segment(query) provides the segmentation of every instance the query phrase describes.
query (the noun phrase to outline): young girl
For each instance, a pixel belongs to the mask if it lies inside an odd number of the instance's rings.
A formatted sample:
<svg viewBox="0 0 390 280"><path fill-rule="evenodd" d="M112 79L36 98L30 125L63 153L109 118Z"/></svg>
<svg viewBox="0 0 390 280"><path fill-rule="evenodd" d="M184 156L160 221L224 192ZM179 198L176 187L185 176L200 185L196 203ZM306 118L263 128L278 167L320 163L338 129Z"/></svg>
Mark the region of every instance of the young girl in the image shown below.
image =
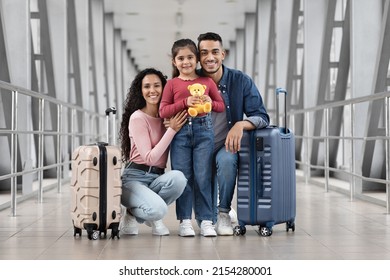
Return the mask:
<svg viewBox="0 0 390 280"><path fill-rule="evenodd" d="M168 206L180 196L186 185L187 180L181 171L172 170L164 172L166 165L170 143L177 131L182 127L186 120L185 112L177 114L170 119L170 126L166 129L158 113L161 96L166 79L160 71L152 68L147 68L137 74L131 85L124 105L120 133L122 157L126 164L122 176L122 193L121 202L126 209L120 223L120 233L125 234L138 234L138 228L137 221L152 226L152 235L168 235L170 230L163 224L162 219L167 212Z"/></svg>
<svg viewBox="0 0 390 280"><path fill-rule="evenodd" d="M213 216L211 187L212 157L214 146L214 135L211 117L209 113L201 113L194 117L189 117L187 122L177 133L171 143L171 164L173 170L179 170L183 172L188 181L183 193L176 201L176 212L177 218L180 222L179 231L179 236L195 236L191 221L193 207L195 214L195 219L200 222L201 236L217 236L212 223ZM180 39L173 44L172 49L173 78L167 82L163 92L160 107L160 117L168 118L179 112L206 102L211 103L212 110L218 112L224 112L224 102L214 82L209 77L200 77L196 74L197 58L197 47L191 39ZM201 84L206 91L202 97L191 96L188 87L196 83Z"/></svg>

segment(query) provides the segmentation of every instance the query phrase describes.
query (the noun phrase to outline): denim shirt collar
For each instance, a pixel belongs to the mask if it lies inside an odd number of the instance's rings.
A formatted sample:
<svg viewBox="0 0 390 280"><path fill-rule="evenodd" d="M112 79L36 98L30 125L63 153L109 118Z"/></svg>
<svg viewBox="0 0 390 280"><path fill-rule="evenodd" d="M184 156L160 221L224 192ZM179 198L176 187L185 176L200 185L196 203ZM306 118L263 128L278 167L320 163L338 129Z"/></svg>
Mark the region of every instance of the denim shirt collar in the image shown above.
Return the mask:
<svg viewBox="0 0 390 280"><path fill-rule="evenodd" d="M239 71L234 69L231 69L222 65L223 73L221 79L218 83L218 88L220 91L225 103L226 115L229 129L238 121L242 121L245 113L247 120L253 123L257 127L262 127L267 125L269 121L268 115L264 107L260 94L252 81L246 75ZM245 88L247 94L232 94L235 92L242 92ZM199 75L204 76L200 68ZM231 108L230 104L236 105ZM257 95L260 98L256 98Z"/></svg>

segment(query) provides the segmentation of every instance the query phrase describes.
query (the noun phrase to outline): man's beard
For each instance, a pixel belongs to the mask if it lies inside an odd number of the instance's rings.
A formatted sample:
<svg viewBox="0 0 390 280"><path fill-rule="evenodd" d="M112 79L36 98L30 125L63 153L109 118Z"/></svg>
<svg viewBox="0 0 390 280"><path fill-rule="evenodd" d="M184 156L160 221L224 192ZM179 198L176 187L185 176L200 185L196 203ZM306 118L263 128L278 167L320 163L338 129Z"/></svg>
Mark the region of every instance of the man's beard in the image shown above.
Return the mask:
<svg viewBox="0 0 390 280"><path fill-rule="evenodd" d="M204 72L208 74L213 74L217 73L221 66L218 66L215 70L211 71L209 71L202 67Z"/></svg>

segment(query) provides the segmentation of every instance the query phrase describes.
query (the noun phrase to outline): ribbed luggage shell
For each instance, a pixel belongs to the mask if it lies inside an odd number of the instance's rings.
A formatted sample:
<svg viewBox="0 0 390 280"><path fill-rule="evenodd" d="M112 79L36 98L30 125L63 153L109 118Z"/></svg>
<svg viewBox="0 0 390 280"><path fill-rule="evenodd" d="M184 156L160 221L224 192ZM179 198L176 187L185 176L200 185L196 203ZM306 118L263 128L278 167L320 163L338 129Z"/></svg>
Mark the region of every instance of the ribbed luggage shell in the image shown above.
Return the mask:
<svg viewBox="0 0 390 280"><path fill-rule="evenodd" d="M114 146L110 146L104 143L98 143L95 145L87 145L78 147L72 154L71 204L71 215L75 229L75 233L81 234L81 229L87 230L89 239L98 239L92 236L93 232L106 235L107 228L112 230L112 237L119 236L119 225L121 209L120 202L122 192L121 185L121 153L118 147Z"/></svg>
<svg viewBox="0 0 390 280"><path fill-rule="evenodd" d="M237 194L237 213L239 221L242 226L247 225L258 225L261 227L266 227L271 230L272 235L272 225L288 222L288 225L293 225L296 213L296 187L295 164L295 142L294 135L289 131L285 135L284 130L275 126L272 126L262 129L244 132L239 155L238 187Z"/></svg>

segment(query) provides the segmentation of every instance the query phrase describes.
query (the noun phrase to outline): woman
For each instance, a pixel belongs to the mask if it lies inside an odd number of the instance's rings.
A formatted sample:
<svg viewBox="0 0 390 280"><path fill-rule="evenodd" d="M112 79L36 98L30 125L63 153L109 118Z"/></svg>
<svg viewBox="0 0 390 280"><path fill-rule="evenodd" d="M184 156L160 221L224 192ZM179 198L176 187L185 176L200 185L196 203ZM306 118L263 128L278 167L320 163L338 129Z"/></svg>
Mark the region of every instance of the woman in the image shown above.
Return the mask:
<svg viewBox="0 0 390 280"><path fill-rule="evenodd" d="M163 89L166 83L166 77L159 71L151 67L140 72L133 81L124 104L120 133L120 137L123 161L126 162L122 177L122 192L121 203L126 209L123 214L120 225L120 232L124 234L138 234L138 222L152 226L152 235L169 235L169 231L162 221L168 210L168 205L175 201L182 193L186 185L187 181L182 172L175 170L164 172L168 156L170 142L186 121L186 112L180 112L170 119L170 126L166 129L159 115L159 105Z"/></svg>

